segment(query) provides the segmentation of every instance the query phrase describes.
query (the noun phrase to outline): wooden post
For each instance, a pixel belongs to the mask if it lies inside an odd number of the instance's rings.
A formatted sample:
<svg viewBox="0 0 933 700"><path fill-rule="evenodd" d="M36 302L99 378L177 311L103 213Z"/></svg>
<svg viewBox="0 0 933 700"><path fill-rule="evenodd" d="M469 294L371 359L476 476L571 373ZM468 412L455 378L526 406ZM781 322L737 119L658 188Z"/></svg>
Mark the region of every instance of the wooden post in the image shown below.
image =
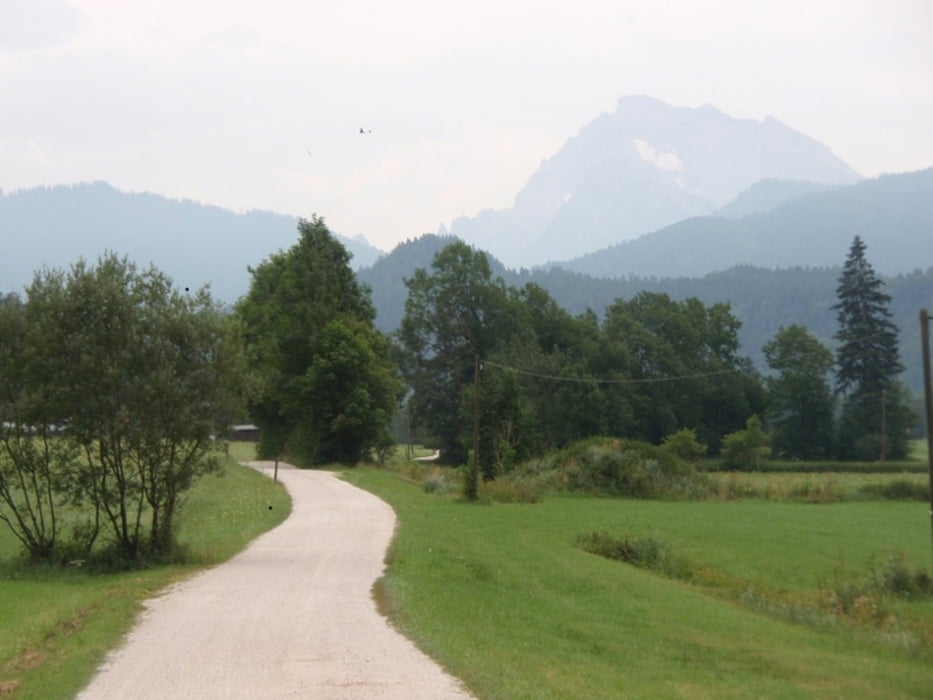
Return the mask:
<svg viewBox="0 0 933 700"><path fill-rule="evenodd" d="M920 311L924 387L926 426L926 435L928 458L929 492L930 502L931 530L931 536L933 536L933 378L931 378L931 366L929 332L929 315L927 309Z"/></svg>
<svg viewBox="0 0 933 700"><path fill-rule="evenodd" d="M469 487L467 496L471 500L476 500L478 496L478 479L479 469L478 465L479 447L480 385L480 358L478 354L475 356L474 375L473 419L473 448L472 463Z"/></svg>

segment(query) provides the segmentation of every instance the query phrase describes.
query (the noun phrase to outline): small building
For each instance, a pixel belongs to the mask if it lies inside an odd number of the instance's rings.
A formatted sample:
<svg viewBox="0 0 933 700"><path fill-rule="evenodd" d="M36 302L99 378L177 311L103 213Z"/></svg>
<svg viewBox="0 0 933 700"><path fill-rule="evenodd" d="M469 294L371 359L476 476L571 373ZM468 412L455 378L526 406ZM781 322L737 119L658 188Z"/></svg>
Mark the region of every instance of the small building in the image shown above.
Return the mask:
<svg viewBox="0 0 933 700"><path fill-rule="evenodd" d="M259 442L259 427L253 424L238 424L230 427L230 440L234 441Z"/></svg>

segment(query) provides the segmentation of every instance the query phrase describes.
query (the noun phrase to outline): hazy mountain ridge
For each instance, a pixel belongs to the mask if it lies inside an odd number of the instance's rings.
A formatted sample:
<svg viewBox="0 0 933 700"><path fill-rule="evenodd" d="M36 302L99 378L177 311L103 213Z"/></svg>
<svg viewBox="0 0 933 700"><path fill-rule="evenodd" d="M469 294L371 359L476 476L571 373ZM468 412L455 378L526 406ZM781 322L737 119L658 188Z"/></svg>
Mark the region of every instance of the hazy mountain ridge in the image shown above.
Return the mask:
<svg viewBox="0 0 933 700"><path fill-rule="evenodd" d="M675 108L652 98L640 96L621 98L614 113L599 115L538 168L515 198L511 209L485 211L473 218L461 217L452 222L450 233L484 250L489 250L511 267L530 266L558 260L564 260L642 235L687 218L709 215L764 177L849 185L861 177L825 146L770 117L762 121L734 119L709 105L695 109Z"/></svg>
<svg viewBox="0 0 933 700"><path fill-rule="evenodd" d="M18 291L31 282L34 272L43 267L66 268L82 257L92 262L108 249L125 255L142 267L152 262L179 285L195 288L209 283L215 298L231 303L248 290L249 280L248 266L256 266L270 255L291 246L298 239L297 218L265 211L236 212L187 200L176 200L149 193L124 193L103 182L27 189L0 195L0 236L5 250L0 262L0 292ZM373 264L382 252L362 240L336 236L353 256L352 263L356 268Z"/></svg>
<svg viewBox="0 0 933 700"><path fill-rule="evenodd" d="M846 250L854 237L859 234L869 247L873 266L880 274L895 275L933 264L933 168L916 172L884 176L847 186L811 191L777 204L771 211L732 218L721 216L688 219L635 239L558 264L567 269L602 277L639 276L696 277L742 264L774 268L805 264L813 266L831 266L839 263L839 250ZM744 207L758 195L745 193L735 202L745 201Z"/></svg>
<svg viewBox="0 0 933 700"><path fill-rule="evenodd" d="M766 178L754 184L749 188L741 193L732 201L714 212L714 216L728 218L738 218L759 214L764 214L791 200L810 194L832 190L839 186L820 184L806 181Z"/></svg>

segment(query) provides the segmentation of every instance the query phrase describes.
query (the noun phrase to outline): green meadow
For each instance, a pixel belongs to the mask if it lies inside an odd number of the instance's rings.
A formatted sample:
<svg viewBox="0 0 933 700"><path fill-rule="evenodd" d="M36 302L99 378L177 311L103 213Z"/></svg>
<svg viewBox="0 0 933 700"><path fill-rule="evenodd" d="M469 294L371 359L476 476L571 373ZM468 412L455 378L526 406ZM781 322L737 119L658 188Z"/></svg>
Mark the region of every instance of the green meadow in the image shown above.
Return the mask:
<svg viewBox="0 0 933 700"><path fill-rule="evenodd" d="M6 527L0 528L0 697L33 698L70 698L86 684L108 651L115 647L130 628L145 599L205 567L220 563L242 549L250 540L284 520L290 511L290 501L283 487L255 471L226 460L222 472L204 477L188 494L181 512L178 538L183 547L185 563L118 573L91 572L77 566L28 566L17 559L18 543Z"/></svg>
<svg viewBox="0 0 933 700"><path fill-rule="evenodd" d="M930 568L931 552L929 505L915 496L924 474L711 473L708 495L704 500L643 500L546 493L538 503L465 503L459 498L457 472L396 459L388 467L343 469L343 478L387 500L398 516L398 528L387 558L387 572L373 590L377 604L396 626L482 698L930 697L933 660L933 600L928 596L905 597L868 585L890 575L894 561L914 572ZM252 459L252 446L233 443L223 473L204 478L186 499L179 527L186 563L124 573L93 573L81 567L29 567L16 559L17 543L6 530L0 530L0 697L53 698L73 696L130 628L143 600L206 566L221 562L288 515L290 501L280 485L231 461ZM581 543L593 533L654 544L667 553L666 565L646 568L589 553ZM880 497L891 482L905 482L912 500Z"/></svg>
<svg viewBox="0 0 933 700"><path fill-rule="evenodd" d="M378 603L400 629L483 698L754 697L930 697L933 661L933 606L928 598L909 600L888 594L862 596L857 585L892 557L916 567L930 566L931 538L928 505L919 501L861 500L820 504L760 499L685 501L634 500L547 494L541 503L472 505L435 489L430 493L410 468L403 476L391 470L353 469L344 478L384 498L400 518L386 573L374 590ZM588 553L579 546L580 537L593 532L628 534L661 542L684 563L689 575L678 578ZM849 589L858 593L846 612L840 600Z"/></svg>

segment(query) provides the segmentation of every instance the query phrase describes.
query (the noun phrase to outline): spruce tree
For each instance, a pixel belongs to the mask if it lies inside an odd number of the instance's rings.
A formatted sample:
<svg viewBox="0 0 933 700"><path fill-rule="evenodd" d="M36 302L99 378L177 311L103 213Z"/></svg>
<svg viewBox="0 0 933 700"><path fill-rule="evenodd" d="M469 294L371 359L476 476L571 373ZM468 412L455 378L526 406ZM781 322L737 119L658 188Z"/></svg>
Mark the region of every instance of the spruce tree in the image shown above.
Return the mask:
<svg viewBox="0 0 933 700"><path fill-rule="evenodd" d="M852 244L836 289L838 302L832 307L837 313L838 329L834 337L838 344L836 355L836 393L842 398L842 412L839 429L839 457L854 459L901 459L908 453L906 432L910 421L910 412L905 403L905 391L896 379L904 368L899 358L897 326L891 321L890 296L884 292L884 283L876 275L865 255L866 245L857 235Z"/></svg>

